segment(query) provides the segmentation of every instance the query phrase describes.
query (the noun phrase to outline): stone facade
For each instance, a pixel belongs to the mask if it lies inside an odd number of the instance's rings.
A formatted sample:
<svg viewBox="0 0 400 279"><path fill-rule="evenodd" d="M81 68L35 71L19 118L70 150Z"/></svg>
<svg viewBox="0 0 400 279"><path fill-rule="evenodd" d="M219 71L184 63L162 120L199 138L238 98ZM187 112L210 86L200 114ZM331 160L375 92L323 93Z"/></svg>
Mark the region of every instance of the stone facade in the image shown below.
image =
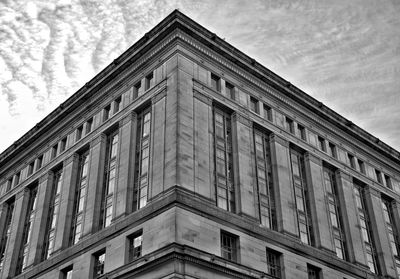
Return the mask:
<svg viewBox="0 0 400 279"><path fill-rule="evenodd" d="M399 153L323 105L179 12L175 11L25 135L0 155L0 278L333 278L400 278L400 265L396 235L400 230L400 160ZM59 185L55 173L63 173Z"/></svg>

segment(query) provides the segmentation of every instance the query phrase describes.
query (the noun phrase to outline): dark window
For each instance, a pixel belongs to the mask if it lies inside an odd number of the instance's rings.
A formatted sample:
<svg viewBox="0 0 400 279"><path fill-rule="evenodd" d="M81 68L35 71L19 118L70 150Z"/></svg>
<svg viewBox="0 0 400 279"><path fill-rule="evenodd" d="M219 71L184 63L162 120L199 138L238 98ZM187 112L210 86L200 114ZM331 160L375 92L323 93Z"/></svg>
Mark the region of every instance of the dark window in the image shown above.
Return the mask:
<svg viewBox="0 0 400 279"><path fill-rule="evenodd" d="M275 251L267 248L266 250L266 254L267 268L266 273L274 278L281 278L281 265L280 263L281 253Z"/></svg>
<svg viewBox="0 0 400 279"><path fill-rule="evenodd" d="M28 168L27 175L28 177L33 174L34 168L34 161L33 161L29 163Z"/></svg>
<svg viewBox="0 0 400 279"><path fill-rule="evenodd" d="M272 170L271 153L270 148L269 139L268 135L258 130L254 130L254 140L256 163L256 170L257 188L259 204L259 211L261 224L266 227L272 229L276 229L276 214L273 183Z"/></svg>
<svg viewBox="0 0 400 279"><path fill-rule="evenodd" d="M55 232L56 228L59 211L60 203L60 196L62 180L62 169L55 172L53 178L53 185L52 185L50 201L47 221L44 241L43 246L43 252L42 259L45 260L50 257L54 249Z"/></svg>
<svg viewBox="0 0 400 279"><path fill-rule="evenodd" d="M212 73L211 74L211 88L215 90L216 91L220 92L221 90L221 82L220 78L216 75Z"/></svg>
<svg viewBox="0 0 400 279"><path fill-rule="evenodd" d="M62 270L61 271L61 278L64 279L72 279L73 266L68 266L70 267L65 268Z"/></svg>
<svg viewBox="0 0 400 279"><path fill-rule="evenodd" d="M325 139L319 136L318 137L318 147L321 151L326 152L326 146Z"/></svg>
<svg viewBox="0 0 400 279"><path fill-rule="evenodd" d="M231 100L235 100L236 99L235 94L235 87L231 84L227 82L226 81L225 89L227 97L233 99Z"/></svg>
<svg viewBox="0 0 400 279"><path fill-rule="evenodd" d="M117 113L121 108L121 99L122 101L121 97L117 97L119 98L115 99L114 103L113 114Z"/></svg>
<svg viewBox="0 0 400 279"><path fill-rule="evenodd" d="M14 180L13 187L16 187L20 182L20 178L21 172L17 172L14 176Z"/></svg>
<svg viewBox="0 0 400 279"><path fill-rule="evenodd" d="M92 131L93 119L94 118L91 118L87 120L86 123L86 134L90 133Z"/></svg>
<svg viewBox="0 0 400 279"><path fill-rule="evenodd" d="M256 99L252 97L250 97L250 110L258 114L259 114L259 101Z"/></svg>
<svg viewBox="0 0 400 279"><path fill-rule="evenodd" d="M141 81L139 80L134 86L134 92L133 92L134 94L133 99L136 99L141 93Z"/></svg>
<svg viewBox="0 0 400 279"><path fill-rule="evenodd" d="M14 203L13 201L5 204L6 210L5 216L4 227L1 233L2 233L0 240L0 275L3 268L4 264L6 248L8 243L8 239L10 238L11 230L11 222L13 214L14 207Z"/></svg>
<svg viewBox="0 0 400 279"><path fill-rule="evenodd" d="M289 132L293 134L294 132L294 125L293 120L287 117L285 117L285 129Z"/></svg>
<svg viewBox="0 0 400 279"><path fill-rule="evenodd" d="M376 180L376 181L382 184L383 180L382 182L382 175L381 171L380 171L376 169L375 168Z"/></svg>
<svg viewBox="0 0 400 279"><path fill-rule="evenodd" d="M43 155L41 155L37 158L36 163L36 170L38 170L42 167L43 159Z"/></svg>
<svg viewBox="0 0 400 279"><path fill-rule="evenodd" d="M297 218L299 233L300 240L304 243L309 245L313 245L314 241L312 227L312 223L311 212L309 202L309 196L307 184L305 174L305 168L304 159L304 155L292 149L290 151L291 164L293 181L295 197L295 203L297 214Z"/></svg>
<svg viewBox="0 0 400 279"><path fill-rule="evenodd" d="M297 124L298 132L299 134L298 135L302 140L306 140L306 134L305 127L299 124Z"/></svg>
<svg viewBox="0 0 400 279"><path fill-rule="evenodd" d="M12 177L7 180L6 188L6 192L10 190L12 188L12 184L13 178Z"/></svg>
<svg viewBox="0 0 400 279"><path fill-rule="evenodd" d="M330 142L329 145L329 155L335 158L337 158L337 156L336 145Z"/></svg>
<svg viewBox="0 0 400 279"><path fill-rule="evenodd" d="M61 153L65 151L67 142L67 137L66 137L62 139L60 143L59 153Z"/></svg>
<svg viewBox="0 0 400 279"><path fill-rule="evenodd" d="M114 205L113 202L113 196L115 188L116 180L117 154L118 156L118 144L119 138L118 129L108 136L107 140L106 153L103 188L101 208L101 213L100 228L108 227L111 223Z"/></svg>
<svg viewBox="0 0 400 279"><path fill-rule="evenodd" d="M143 241L142 232L138 232L128 237L129 245L129 261L132 261L142 256L142 242Z"/></svg>
<svg viewBox="0 0 400 279"><path fill-rule="evenodd" d="M109 119L110 117L111 107L112 106L108 105L103 109L103 121L105 121Z"/></svg>
<svg viewBox="0 0 400 279"><path fill-rule="evenodd" d="M145 79L145 90L147 90L153 86L154 84L154 76L153 72L152 72L148 74Z"/></svg>
<svg viewBox="0 0 400 279"><path fill-rule="evenodd" d="M396 227L394 223L394 217L393 210L391 202L385 199L382 199L382 204L384 220L386 224L387 231L389 238L392 253L396 260L400 262L399 246L398 239L398 232Z"/></svg>
<svg viewBox="0 0 400 279"><path fill-rule="evenodd" d="M390 188L391 190L392 188L392 184L390 176L389 176L385 174L384 177L385 180L384 180L386 187Z"/></svg>
<svg viewBox="0 0 400 279"><path fill-rule="evenodd" d="M16 267L16 274L19 274L26 268L27 264L31 234L32 227L35 217L36 212L37 196L37 186L29 190L29 195L26 214L25 217L24 225L21 244Z"/></svg>
<svg viewBox="0 0 400 279"><path fill-rule="evenodd" d="M263 117L268 120L270 121L274 120L272 118L272 111L271 107L267 106L269 105L263 104L264 115Z"/></svg>
<svg viewBox="0 0 400 279"><path fill-rule="evenodd" d="M104 274L105 256L105 251L103 251L94 255L94 267L93 272L94 278L98 278L102 275Z"/></svg>
<svg viewBox="0 0 400 279"><path fill-rule="evenodd" d="M363 161L359 159L357 161L358 163L359 171L364 174L365 174L365 165Z"/></svg>
<svg viewBox="0 0 400 279"><path fill-rule="evenodd" d="M238 260L238 245L239 237L230 233L223 231L221 231L221 256L226 259L232 261L237 262Z"/></svg>
<svg viewBox="0 0 400 279"><path fill-rule="evenodd" d="M78 127L76 131L76 141L79 141L82 137L83 129L83 125L82 125Z"/></svg>
<svg viewBox="0 0 400 279"><path fill-rule="evenodd" d="M215 166L215 170L216 194L217 206L228 211L235 212L235 195L233 175L233 160L231 126L231 115L217 108L214 108L214 134L215 160L214 158Z"/></svg>
<svg viewBox="0 0 400 279"><path fill-rule="evenodd" d="M317 267L313 266L309 264L307 264L308 278L309 279L320 279L321 277L321 269Z"/></svg>
<svg viewBox="0 0 400 279"><path fill-rule="evenodd" d="M89 152L87 151L80 155L79 160L78 173L78 177L76 189L74 199L74 207L73 211L71 231L70 240L70 245L74 245L80 240L82 233L83 222L84 208L87 194L88 174L88 170Z"/></svg>
<svg viewBox="0 0 400 279"><path fill-rule="evenodd" d="M348 158L349 164L351 168L355 169L355 162L354 157L353 155L348 153Z"/></svg>
<svg viewBox="0 0 400 279"><path fill-rule="evenodd" d="M51 159L54 159L57 155L58 144L55 144L51 149Z"/></svg>

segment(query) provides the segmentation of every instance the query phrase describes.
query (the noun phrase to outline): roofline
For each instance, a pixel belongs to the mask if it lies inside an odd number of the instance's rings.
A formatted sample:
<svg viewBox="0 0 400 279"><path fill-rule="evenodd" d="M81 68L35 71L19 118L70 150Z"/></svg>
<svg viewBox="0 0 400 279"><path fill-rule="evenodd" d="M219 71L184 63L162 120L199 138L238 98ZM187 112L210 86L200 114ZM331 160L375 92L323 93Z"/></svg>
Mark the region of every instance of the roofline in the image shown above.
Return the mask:
<svg viewBox="0 0 400 279"><path fill-rule="evenodd" d="M172 28L181 29L187 33L226 58L255 76L281 93L289 97L318 115L319 116L333 123L344 132L356 138L374 150L384 155L389 159L394 161L400 165L400 153L396 150L334 111L328 107L256 61L219 37L214 33L205 28L176 9L163 20L148 32L140 39L100 72L42 120L0 154L0 168L8 158L19 153L22 148L30 144L43 133L50 128L50 123L62 117L70 111L75 103L82 99L85 100L102 84L127 67L126 63L121 63L128 61L141 52L152 46L153 41L152 38L164 37L167 35L166 30Z"/></svg>

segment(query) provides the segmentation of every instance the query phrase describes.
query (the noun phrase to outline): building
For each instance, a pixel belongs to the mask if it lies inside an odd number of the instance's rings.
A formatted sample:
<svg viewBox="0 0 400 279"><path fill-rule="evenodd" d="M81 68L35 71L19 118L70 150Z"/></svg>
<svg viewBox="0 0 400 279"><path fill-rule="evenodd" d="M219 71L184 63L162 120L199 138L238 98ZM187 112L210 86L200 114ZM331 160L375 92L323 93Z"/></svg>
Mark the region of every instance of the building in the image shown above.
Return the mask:
<svg viewBox="0 0 400 279"><path fill-rule="evenodd" d="M174 11L165 19L71 97L0 155L0 278L11 278L311 278L400 278L398 235L400 231L400 153L396 151L278 76L178 11Z"/></svg>

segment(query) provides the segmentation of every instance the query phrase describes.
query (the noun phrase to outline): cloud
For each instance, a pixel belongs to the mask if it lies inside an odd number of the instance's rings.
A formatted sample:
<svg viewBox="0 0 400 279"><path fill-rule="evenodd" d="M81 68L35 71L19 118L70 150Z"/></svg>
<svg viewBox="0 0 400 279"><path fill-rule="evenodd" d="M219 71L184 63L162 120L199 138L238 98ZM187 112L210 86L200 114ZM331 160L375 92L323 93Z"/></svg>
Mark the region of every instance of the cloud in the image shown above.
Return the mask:
<svg viewBox="0 0 400 279"><path fill-rule="evenodd" d="M176 7L236 47L300 88L394 147L400 149L399 131L400 69L400 2L387 0L295 1L256 0L252 1L228 0L223 1L205 0L141 0L137 1L125 0L84 1L78 0L15 0L0 2L0 97L1 133L6 135L0 141L0 150L4 150L37 122L89 80L172 11Z"/></svg>

